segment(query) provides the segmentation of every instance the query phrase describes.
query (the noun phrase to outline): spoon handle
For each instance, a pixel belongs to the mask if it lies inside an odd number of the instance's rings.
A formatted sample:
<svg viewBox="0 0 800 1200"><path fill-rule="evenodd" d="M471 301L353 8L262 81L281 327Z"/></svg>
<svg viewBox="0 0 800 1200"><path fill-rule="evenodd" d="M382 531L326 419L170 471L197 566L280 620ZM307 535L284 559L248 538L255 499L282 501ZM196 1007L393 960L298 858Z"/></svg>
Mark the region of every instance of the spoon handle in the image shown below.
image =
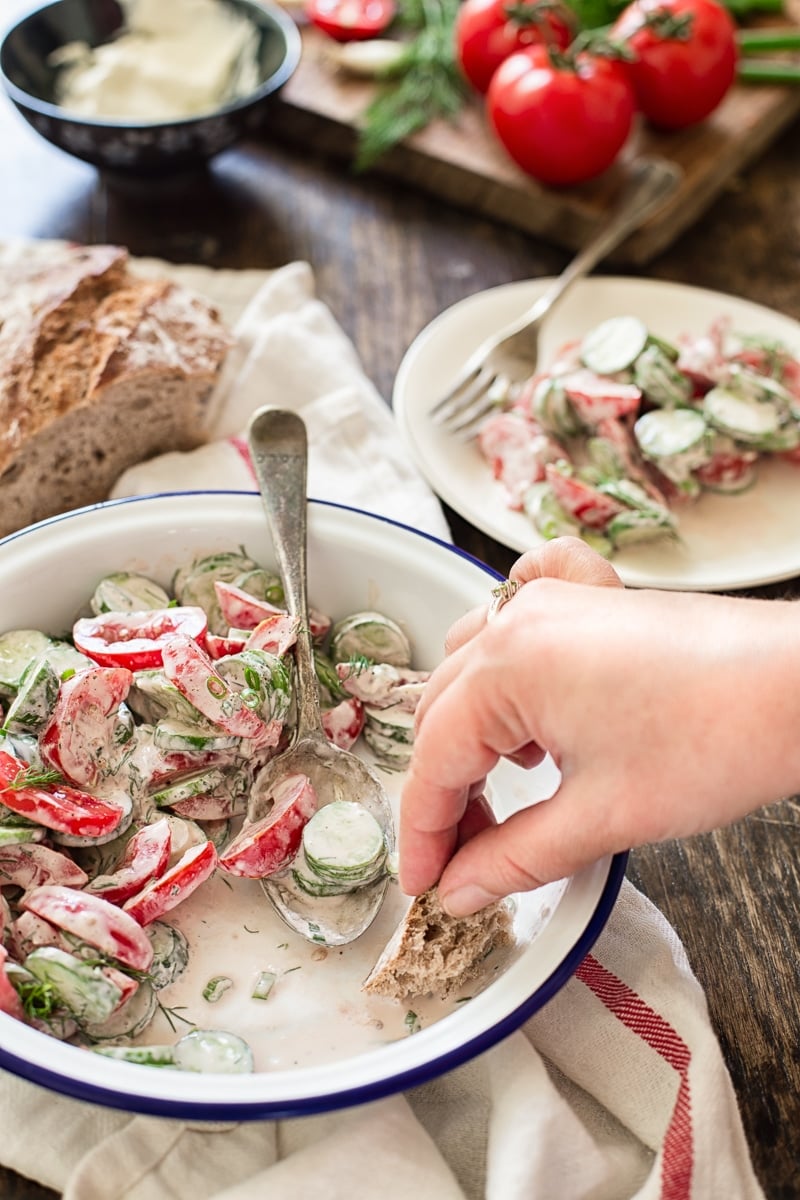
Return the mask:
<svg viewBox="0 0 800 1200"><path fill-rule="evenodd" d="M297 719L297 740L321 729L317 685L308 615L307 588L307 432L303 420L293 412L267 406L256 411L249 424L248 438L253 466L258 482L283 582L288 612L299 621L295 651Z"/></svg>

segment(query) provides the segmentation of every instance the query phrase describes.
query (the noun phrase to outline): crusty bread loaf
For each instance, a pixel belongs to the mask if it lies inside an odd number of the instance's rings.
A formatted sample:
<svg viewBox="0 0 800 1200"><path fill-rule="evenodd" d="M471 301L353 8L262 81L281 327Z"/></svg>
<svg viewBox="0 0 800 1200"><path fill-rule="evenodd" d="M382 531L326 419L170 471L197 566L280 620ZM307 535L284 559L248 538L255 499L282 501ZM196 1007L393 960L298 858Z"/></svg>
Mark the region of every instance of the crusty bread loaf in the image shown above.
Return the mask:
<svg viewBox="0 0 800 1200"><path fill-rule="evenodd" d="M442 908L435 888L414 898L405 916L361 987L366 992L402 1000L416 996L435 995L445 1000L481 974L485 958L492 950L513 943L511 908L505 900L491 905L472 916L458 919L449 916Z"/></svg>
<svg viewBox="0 0 800 1200"><path fill-rule="evenodd" d="M114 246L50 245L0 257L0 534L6 534L36 520L106 498L119 475L130 466L164 451L192 449L205 440L206 411L213 386L232 339L210 303L170 281L139 278L128 272L126 251Z"/></svg>

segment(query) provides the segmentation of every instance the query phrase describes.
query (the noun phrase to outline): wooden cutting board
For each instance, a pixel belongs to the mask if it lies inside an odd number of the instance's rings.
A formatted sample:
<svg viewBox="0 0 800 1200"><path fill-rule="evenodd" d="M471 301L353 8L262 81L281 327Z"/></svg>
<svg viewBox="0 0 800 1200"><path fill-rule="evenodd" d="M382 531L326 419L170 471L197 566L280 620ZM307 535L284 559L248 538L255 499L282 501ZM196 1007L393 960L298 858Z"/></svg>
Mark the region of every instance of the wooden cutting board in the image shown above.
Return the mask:
<svg viewBox="0 0 800 1200"><path fill-rule="evenodd" d="M629 240L616 258L634 264L644 264L664 249L714 202L721 202L724 188L738 172L756 159L800 111L800 87L736 86L706 123L669 135L638 127L619 161L599 179L573 188L558 190L543 188L517 168L487 128L479 97L472 100L454 122L436 121L385 156L373 169L416 185L450 203L496 219L572 250L584 245L611 208L633 155L658 154L679 163L683 171L683 183L663 207ZM347 77L330 66L325 57L326 36L307 26L302 29L303 53L297 72L281 92L276 111L283 137L352 160L362 116L375 92L375 84Z"/></svg>

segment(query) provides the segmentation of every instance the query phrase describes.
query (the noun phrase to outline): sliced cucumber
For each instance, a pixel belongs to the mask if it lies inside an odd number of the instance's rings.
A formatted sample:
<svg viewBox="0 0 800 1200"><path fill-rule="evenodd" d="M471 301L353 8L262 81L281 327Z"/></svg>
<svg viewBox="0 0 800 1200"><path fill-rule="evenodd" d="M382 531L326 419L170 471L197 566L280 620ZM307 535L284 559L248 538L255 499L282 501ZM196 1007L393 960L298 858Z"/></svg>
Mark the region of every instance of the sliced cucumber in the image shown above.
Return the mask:
<svg viewBox="0 0 800 1200"><path fill-rule="evenodd" d="M692 385L690 379L677 368L673 359L664 353L660 346L651 343L639 356L634 365L634 381L651 404L664 408L671 408L685 404L690 400L692 393Z"/></svg>
<svg viewBox="0 0 800 1200"><path fill-rule="evenodd" d="M214 585L216 580L233 583L247 573L258 569L259 565L242 552L229 551L201 557L177 571L173 579L173 590L180 605L196 605L202 607L207 614L211 631L219 635L228 634L228 624L224 619L217 599Z"/></svg>
<svg viewBox="0 0 800 1200"><path fill-rule="evenodd" d="M531 413L545 429L559 438L570 438L581 432L582 425L559 379L545 378L535 386L531 400Z"/></svg>
<svg viewBox="0 0 800 1200"><path fill-rule="evenodd" d="M172 682L168 680L164 671L158 668L135 671L127 700L128 705L142 720L149 724L155 724L162 718L173 718L184 723L202 720L201 715Z"/></svg>
<svg viewBox="0 0 800 1200"><path fill-rule="evenodd" d="M122 1006L113 1012L106 1021L99 1023L90 1021L82 1023L82 1030L92 1041L110 1041L118 1039L138 1036L149 1026L157 1010L158 1004L154 988L147 980L142 980L136 990Z"/></svg>
<svg viewBox="0 0 800 1200"><path fill-rule="evenodd" d="M58 698L60 683L60 676L45 655L30 663L24 672L16 695L10 705L4 723L4 730L13 733L39 733L47 723Z"/></svg>
<svg viewBox="0 0 800 1200"><path fill-rule="evenodd" d="M629 509L612 517L606 529L609 538L615 548L636 544L662 537L676 536L676 524L670 513L664 516L662 512L655 510Z"/></svg>
<svg viewBox="0 0 800 1200"><path fill-rule="evenodd" d="M61 640L52 640L45 653L45 657L62 680L71 674L95 665L91 659L77 650L71 643Z"/></svg>
<svg viewBox="0 0 800 1200"><path fill-rule="evenodd" d="M756 445L768 438L776 436L780 431L784 420L779 406L768 401L760 401L722 387L714 387L703 398L703 409L711 425L742 443Z"/></svg>
<svg viewBox="0 0 800 1200"><path fill-rule="evenodd" d="M178 1041L174 1049L174 1063L179 1069L193 1072L227 1074L252 1072L254 1068L252 1051L243 1039L226 1031L196 1029L185 1035Z"/></svg>
<svg viewBox="0 0 800 1200"><path fill-rule="evenodd" d="M307 895L315 897L328 897L346 894L353 890L350 884L326 882L313 872L309 866L301 847L300 851L294 862L291 872L294 882L298 889Z"/></svg>
<svg viewBox="0 0 800 1200"><path fill-rule="evenodd" d="M548 482L543 481L531 485L526 491L523 497L523 506L525 512L541 536L549 540L563 535L581 536L581 526L561 506L555 497Z"/></svg>
<svg viewBox="0 0 800 1200"><path fill-rule="evenodd" d="M412 752L412 746L397 741L382 734L372 726L365 724L363 731L363 737L377 759L386 765L396 769L404 768L410 763ZM576 536L580 536L579 532Z"/></svg>
<svg viewBox="0 0 800 1200"><path fill-rule="evenodd" d="M175 1068L175 1047L167 1045L149 1045L147 1046L95 1046L91 1048L94 1053L120 1061L140 1065L163 1068Z"/></svg>
<svg viewBox="0 0 800 1200"><path fill-rule="evenodd" d="M153 948L153 959L148 972L149 982L154 990L159 991L176 981L187 967L189 956L189 946L186 938L179 929L165 922L156 920L147 926L146 931Z"/></svg>
<svg viewBox="0 0 800 1200"><path fill-rule="evenodd" d="M641 320L633 316L621 316L607 319L586 334L580 343L580 358L585 366L600 375L613 375L631 367L647 345L649 337L647 328Z"/></svg>
<svg viewBox="0 0 800 1200"><path fill-rule="evenodd" d="M104 975L99 966L90 964L56 947L39 947L26 956L24 967L42 983L51 987L63 1005L80 1025L105 1022L116 1008L122 996L120 988Z"/></svg>
<svg viewBox="0 0 800 1200"><path fill-rule="evenodd" d="M23 629L10 631L0 635L0 693L8 697L13 696L18 690L23 674L31 662L40 658L47 650L52 640L39 630L27 630Z"/></svg>
<svg viewBox="0 0 800 1200"><path fill-rule="evenodd" d="M696 488L691 472L709 461L711 439L704 415L697 410L686 408L652 410L637 419L634 428L634 434L643 455L655 464L662 473L682 490L687 491Z"/></svg>
<svg viewBox="0 0 800 1200"><path fill-rule="evenodd" d="M266 720L284 721L288 713L292 695L292 679L290 666L281 658L264 650L246 648L237 654L226 656L217 661L216 668L219 674L241 694L243 699L253 696L252 707Z"/></svg>
<svg viewBox="0 0 800 1200"><path fill-rule="evenodd" d="M241 739L234 735L227 734L215 727L184 723L169 719L162 719L154 726L153 739L155 746L168 751L213 751L235 749L241 745Z"/></svg>
<svg viewBox="0 0 800 1200"><path fill-rule="evenodd" d="M411 647L407 636L398 624L386 615L375 611L363 611L352 614L335 624L332 631L330 649L334 662L345 662L353 658L364 657L372 661L389 663L395 666L409 666L411 661Z"/></svg>
<svg viewBox="0 0 800 1200"><path fill-rule="evenodd" d="M213 767L183 777L172 784L159 790L151 795L151 799L159 808L170 807L185 800L200 796L208 795L221 786L225 781L225 773L221 768Z"/></svg>
<svg viewBox="0 0 800 1200"><path fill-rule="evenodd" d="M97 615L117 611L146 611L165 608L170 602L169 594L158 584L152 580L139 574L118 572L103 578L97 586L90 602L91 611Z"/></svg>
<svg viewBox="0 0 800 1200"><path fill-rule="evenodd" d="M233 580L234 586L261 600L280 608L285 607L285 592L280 576L261 567L257 567L241 574Z"/></svg>
<svg viewBox="0 0 800 1200"><path fill-rule="evenodd" d="M364 806L354 801L333 801L320 808L305 825L302 835L302 846L309 869L325 883L345 884L352 888L363 886L377 878L384 870L386 848L384 832L379 823Z"/></svg>
<svg viewBox="0 0 800 1200"><path fill-rule="evenodd" d="M21 824L16 826L0 824L0 847L17 844L35 843L44 841L49 831L43 827L39 826Z"/></svg>
<svg viewBox="0 0 800 1200"><path fill-rule="evenodd" d="M373 730L392 740L409 746L413 744L414 738L415 714L396 706L381 708L366 705L364 711L366 721Z"/></svg>

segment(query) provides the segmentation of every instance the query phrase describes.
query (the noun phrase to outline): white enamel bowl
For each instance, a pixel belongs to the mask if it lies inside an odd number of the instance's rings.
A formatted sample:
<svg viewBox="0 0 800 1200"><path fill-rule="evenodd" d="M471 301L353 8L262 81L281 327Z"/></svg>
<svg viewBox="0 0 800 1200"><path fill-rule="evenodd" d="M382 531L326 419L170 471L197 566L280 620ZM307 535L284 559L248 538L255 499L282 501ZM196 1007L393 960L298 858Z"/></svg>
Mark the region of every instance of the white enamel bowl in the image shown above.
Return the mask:
<svg viewBox="0 0 800 1200"><path fill-rule="evenodd" d="M395 886L371 934L320 962L309 946L276 921L253 880L253 893L231 893L205 925L194 977L197 986L234 958L254 970L265 965L265 956L286 954L285 1001L278 988L260 1012L272 1048L249 1075L197 1075L121 1063L55 1040L0 1013L0 1066L47 1088L86 1100L133 1111L195 1119L245 1119L309 1114L367 1101L422 1083L466 1061L508 1035L563 987L600 933L617 896L626 863L624 855L602 861L574 877L517 899L515 920L516 948L469 1000L441 1014L421 1004L422 1029L409 1036L404 1007L387 1000L365 1000L359 986L407 903ZM1 629L38 627L57 635L68 630L101 576L118 569L136 569L168 583L176 566L202 553L242 546L257 560L274 564L259 497L250 493L202 492L138 498L101 505L46 521L0 541L0 575L3 580ZM336 617L361 608L377 608L402 621L413 640L416 666L430 667L440 660L446 628L466 609L485 602L496 577L487 567L429 536L358 511L312 502L309 537L309 589L312 602ZM558 778L548 761L532 773L506 764L493 773L490 792L501 815L551 794ZM204 1022L206 1027L231 1028L222 1002ZM169 915L180 925L186 908L191 941L191 908L202 889ZM376 1010L384 1030L376 1035Z"/></svg>

